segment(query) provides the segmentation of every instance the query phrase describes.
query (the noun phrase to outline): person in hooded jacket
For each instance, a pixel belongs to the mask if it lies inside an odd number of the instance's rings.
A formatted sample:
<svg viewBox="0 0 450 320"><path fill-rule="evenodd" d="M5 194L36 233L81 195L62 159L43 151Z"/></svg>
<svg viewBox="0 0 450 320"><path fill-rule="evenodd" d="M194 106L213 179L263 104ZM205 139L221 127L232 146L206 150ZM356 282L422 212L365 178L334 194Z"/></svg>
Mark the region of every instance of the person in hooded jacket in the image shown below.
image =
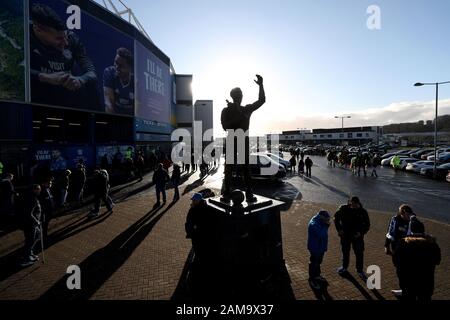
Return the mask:
<svg viewBox="0 0 450 320"><path fill-rule="evenodd" d="M434 291L434 279L435 267L440 264L441 258L441 252L435 238L425 233L425 228L422 222L419 221L416 216L412 216L410 220L410 235L399 240L396 250L393 256L393 261L397 271L402 292L402 299L407 300L421 300L430 301Z"/></svg>
<svg viewBox="0 0 450 320"><path fill-rule="evenodd" d="M328 231L330 224L330 215L327 211L321 210L310 221L308 225L308 249L310 253L309 274L309 282L312 288L318 290L321 288L321 284L326 280L321 275L321 270L320 266L323 260L324 255L328 248Z"/></svg>

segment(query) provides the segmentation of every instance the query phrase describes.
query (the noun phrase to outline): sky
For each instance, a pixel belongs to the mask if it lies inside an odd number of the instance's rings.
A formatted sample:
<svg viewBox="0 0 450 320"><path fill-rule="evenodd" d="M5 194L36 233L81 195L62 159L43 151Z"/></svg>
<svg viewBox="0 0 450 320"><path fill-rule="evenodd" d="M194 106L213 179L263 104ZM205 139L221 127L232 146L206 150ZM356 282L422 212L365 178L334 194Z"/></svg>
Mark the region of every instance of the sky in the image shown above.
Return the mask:
<svg viewBox="0 0 450 320"><path fill-rule="evenodd" d="M244 94L243 104L255 102L258 96L258 88L254 81L256 73L264 77L267 103L253 114L250 128L252 135L276 133L286 130L341 127L341 120L333 117L344 115L352 116L345 120L345 126L382 125L393 123L434 119L435 90L433 86L413 87L415 82L438 82L450 80L450 44L448 40L450 0L259 0L123 0L134 12L156 45L170 57L177 74L193 74L193 98L214 100L214 127L216 135L221 136L220 114L231 89L240 86ZM439 114L450 114L450 85L440 86ZM370 30L366 23L373 15L367 11L372 4L380 8L380 29Z"/></svg>

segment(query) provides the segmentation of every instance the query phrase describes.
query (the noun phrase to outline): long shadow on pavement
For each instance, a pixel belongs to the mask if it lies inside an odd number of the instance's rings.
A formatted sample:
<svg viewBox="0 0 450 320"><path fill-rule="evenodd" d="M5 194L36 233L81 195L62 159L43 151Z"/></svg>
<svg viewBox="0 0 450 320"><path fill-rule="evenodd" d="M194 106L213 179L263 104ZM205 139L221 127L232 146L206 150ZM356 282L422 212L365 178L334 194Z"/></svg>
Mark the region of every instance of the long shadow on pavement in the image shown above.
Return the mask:
<svg viewBox="0 0 450 320"><path fill-rule="evenodd" d="M44 241L45 248L46 250L61 241L71 237L83 231L101 223L111 216L112 212L108 212L107 214L102 215L98 218L94 220L84 217L76 220L70 224L49 234L47 241ZM0 258L0 282L15 274L24 268L19 265L19 262L23 254L23 247L22 247ZM36 247L36 253L40 253L40 243Z"/></svg>
<svg viewBox="0 0 450 320"><path fill-rule="evenodd" d="M254 301L295 301L295 296L292 289L290 276L284 264L272 269L271 274L265 274L263 278L258 274L260 270L236 270L232 273L228 268L215 263L205 266L201 266L195 262L195 251L191 249L185 264L177 286L171 298L174 301L182 301L221 302L245 301L248 303ZM261 268L266 268L262 264Z"/></svg>
<svg viewBox="0 0 450 320"><path fill-rule="evenodd" d="M343 278L351 282L360 292L364 297L367 300L374 300L373 298L365 288L349 273L345 273L347 274L342 275Z"/></svg>
<svg viewBox="0 0 450 320"><path fill-rule="evenodd" d="M60 279L46 292L38 299L61 300L87 300L124 264L134 251L152 230L155 225L163 216L175 203L173 202L163 211L157 214L163 207L159 207L155 206L153 209L123 232L114 238L109 244L93 253L78 265L82 273L82 290L68 290L66 284L67 276Z"/></svg>
<svg viewBox="0 0 450 320"><path fill-rule="evenodd" d="M351 196L346 193L340 190L326 184L320 179L316 177L312 177L314 178L310 178L313 180L330 191L340 196L348 199Z"/></svg>

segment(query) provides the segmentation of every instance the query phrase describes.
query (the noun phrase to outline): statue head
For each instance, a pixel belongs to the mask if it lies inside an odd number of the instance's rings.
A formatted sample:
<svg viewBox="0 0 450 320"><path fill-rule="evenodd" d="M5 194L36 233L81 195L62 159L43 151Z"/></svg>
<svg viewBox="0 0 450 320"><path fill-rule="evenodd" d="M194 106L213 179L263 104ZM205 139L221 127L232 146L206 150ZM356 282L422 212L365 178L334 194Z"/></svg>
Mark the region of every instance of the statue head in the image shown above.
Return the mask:
<svg viewBox="0 0 450 320"><path fill-rule="evenodd" d="M230 93L231 98L232 98L235 105L240 106L242 101L243 95L242 91L239 87L232 89Z"/></svg>
<svg viewBox="0 0 450 320"><path fill-rule="evenodd" d="M233 202L233 206L238 207L240 207L244 201L245 199L244 192L238 189L235 190L231 192L231 198Z"/></svg>

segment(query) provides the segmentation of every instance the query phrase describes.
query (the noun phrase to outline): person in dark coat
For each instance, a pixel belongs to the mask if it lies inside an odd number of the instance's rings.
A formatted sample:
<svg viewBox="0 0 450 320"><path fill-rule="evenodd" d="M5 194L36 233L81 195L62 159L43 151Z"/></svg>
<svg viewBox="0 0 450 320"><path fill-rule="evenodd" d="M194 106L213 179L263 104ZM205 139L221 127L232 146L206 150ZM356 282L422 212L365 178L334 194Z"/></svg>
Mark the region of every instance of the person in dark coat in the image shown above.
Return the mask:
<svg viewBox="0 0 450 320"><path fill-rule="evenodd" d="M323 260L325 253L328 248L328 231L330 223L330 214L326 211L322 210L314 216L310 221L308 225L308 249L310 253L309 274L309 282L312 288L318 290L321 288L321 284L326 280L321 275L321 270L320 266Z"/></svg>
<svg viewBox="0 0 450 320"><path fill-rule="evenodd" d="M52 193L51 194L52 180L47 178L41 185L41 192L39 197L39 201L41 205L41 213L42 229L44 242L45 244L47 239L48 233L48 229L49 223L53 216L53 212L55 208L55 206Z"/></svg>
<svg viewBox="0 0 450 320"><path fill-rule="evenodd" d="M408 235L410 221L412 217L416 216L412 208L408 204L404 204L399 207L398 212L395 216L391 218L388 228L385 241L385 253L393 257L400 241ZM390 291L396 296L401 297L402 295L402 290L395 289Z"/></svg>
<svg viewBox="0 0 450 320"><path fill-rule="evenodd" d="M77 164L77 168L76 168L71 176L71 184L72 188L75 198L79 205L82 205L83 201L83 197L84 189L86 181L86 174L85 167L81 164Z"/></svg>
<svg viewBox="0 0 450 320"><path fill-rule="evenodd" d="M25 195L22 205L21 214L21 222L25 237L24 254L20 265L24 267L32 265L38 260L38 256L34 252L36 245L39 241L41 229L41 206L39 200L39 196L41 192L41 187L36 183Z"/></svg>
<svg viewBox="0 0 450 320"><path fill-rule="evenodd" d="M166 202L166 184L168 180L169 182L169 176L167 172L163 167L163 163L160 163L157 168L153 175L153 182L155 185L157 200L157 201L156 205L160 206L160 196L162 193L163 203L164 205Z"/></svg>
<svg viewBox="0 0 450 320"><path fill-rule="evenodd" d="M407 300L421 300L430 301L434 291L434 279L435 267L441 263L441 252L435 238L425 234L425 228L422 222L421 223L414 215L410 221L410 235L399 240L396 250L393 256L393 262L396 267L402 293L402 299Z"/></svg>
<svg viewBox="0 0 450 320"><path fill-rule="evenodd" d="M303 159L300 159L299 162L298 169L298 173L302 175L304 174L304 167L305 165Z"/></svg>
<svg viewBox="0 0 450 320"><path fill-rule="evenodd" d="M137 174L139 178L139 181L142 181L143 179L144 168L145 162L142 152L139 152L138 154L135 163L136 163L135 167L136 165Z"/></svg>
<svg viewBox="0 0 450 320"><path fill-rule="evenodd" d="M379 158L378 154L375 154L375 155L372 160L372 168L371 177L378 177L377 171L377 167L381 164L380 156Z"/></svg>
<svg viewBox="0 0 450 320"><path fill-rule="evenodd" d="M296 169L297 162L296 159L296 155L293 155L290 160L290 163L292 171L295 173Z"/></svg>
<svg viewBox="0 0 450 320"><path fill-rule="evenodd" d="M186 238L191 239L195 254L195 262L198 264L205 265L205 263L212 262L215 235L216 233L214 229L216 224L214 220L214 215L208 207L201 193L195 193L191 199L192 201L191 206L187 215L185 224Z"/></svg>
<svg viewBox="0 0 450 320"><path fill-rule="evenodd" d="M65 170L61 175L57 181L58 185L59 193L59 201L58 205L62 207L64 207L66 204L69 186L70 185L70 181L71 171L69 170Z"/></svg>
<svg viewBox="0 0 450 320"><path fill-rule="evenodd" d="M172 184L174 188L174 201L178 200L180 198L179 191L179 186L181 178L181 169L179 165L175 164L174 163L174 168L172 173L171 180Z"/></svg>
<svg viewBox="0 0 450 320"><path fill-rule="evenodd" d="M306 176L310 178L311 178L311 169L313 165L313 162L308 156L305 161L306 172Z"/></svg>
<svg viewBox="0 0 450 320"><path fill-rule="evenodd" d="M96 169L94 172L93 182L94 198L94 205L95 205L94 209L90 212L89 217L94 218L99 215L100 206L102 199L105 204L107 208L107 212L112 212L114 205L112 200L109 195L110 186L109 181L109 175L107 171L103 169Z"/></svg>
<svg viewBox="0 0 450 320"><path fill-rule="evenodd" d="M361 278L366 279L366 275L363 268L364 252L364 235L370 230L370 220L367 212L363 207L358 197L352 197L349 201L347 205L343 205L339 208L334 217L334 221L336 229L341 240L341 244L343 259L342 257L343 262L342 267L337 270L340 275L344 275L349 271L347 271L350 259L350 250L352 246L356 257L356 271Z"/></svg>

